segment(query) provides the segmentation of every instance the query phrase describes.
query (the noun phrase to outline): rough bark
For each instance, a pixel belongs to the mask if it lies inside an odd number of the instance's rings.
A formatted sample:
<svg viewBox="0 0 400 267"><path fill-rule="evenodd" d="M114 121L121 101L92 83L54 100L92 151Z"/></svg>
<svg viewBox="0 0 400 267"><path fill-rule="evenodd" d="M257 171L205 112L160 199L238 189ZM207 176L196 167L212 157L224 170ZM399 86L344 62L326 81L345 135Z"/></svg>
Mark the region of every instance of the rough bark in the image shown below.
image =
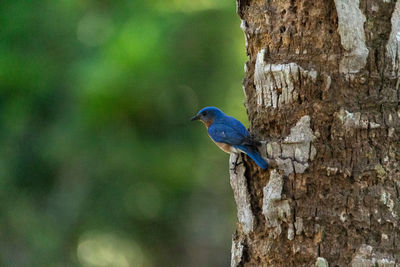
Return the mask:
<svg viewBox="0 0 400 267"><path fill-rule="evenodd" d="M231 182L238 209L238 225L232 244L232 266L394 266L400 263L400 105L399 74L400 42L400 2L385 0L329 0L325 1L289 0L237 0L238 13L242 21L241 26L245 36L248 61L245 65L245 76L243 84L252 134L263 142L262 155L276 165L263 173L247 156L239 155L244 162L235 172L231 170ZM231 155L231 162L236 160L237 155Z"/></svg>

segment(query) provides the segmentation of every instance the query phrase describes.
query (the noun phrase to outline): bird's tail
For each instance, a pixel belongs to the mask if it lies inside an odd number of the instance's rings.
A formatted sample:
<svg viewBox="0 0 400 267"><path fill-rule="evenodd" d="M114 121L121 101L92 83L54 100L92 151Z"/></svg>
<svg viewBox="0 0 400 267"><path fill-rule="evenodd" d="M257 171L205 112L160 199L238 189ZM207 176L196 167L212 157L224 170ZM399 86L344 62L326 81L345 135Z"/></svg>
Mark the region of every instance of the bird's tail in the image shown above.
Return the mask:
<svg viewBox="0 0 400 267"><path fill-rule="evenodd" d="M247 154L260 168L265 170L266 169L268 168L268 163L262 158L257 149L258 148L247 146L238 146L238 148Z"/></svg>

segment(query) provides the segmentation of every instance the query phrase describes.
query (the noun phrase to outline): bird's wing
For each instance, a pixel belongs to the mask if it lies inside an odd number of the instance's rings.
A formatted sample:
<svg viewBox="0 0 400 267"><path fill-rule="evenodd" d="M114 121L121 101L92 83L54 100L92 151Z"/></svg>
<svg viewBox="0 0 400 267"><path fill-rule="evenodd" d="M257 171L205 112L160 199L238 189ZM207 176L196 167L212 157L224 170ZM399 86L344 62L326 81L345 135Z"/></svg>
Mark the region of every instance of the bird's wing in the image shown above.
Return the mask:
<svg viewBox="0 0 400 267"><path fill-rule="evenodd" d="M225 125L230 126L234 131L243 136L243 139L241 145L260 146L261 144L260 142L253 139L250 134L242 123L233 117L225 115L220 121L216 123L221 123Z"/></svg>
<svg viewBox="0 0 400 267"><path fill-rule="evenodd" d="M251 137L245 126L239 121L233 117L229 116L224 116L223 121L224 124L231 126L234 130L238 132L242 135L248 138L250 138Z"/></svg>
<svg viewBox="0 0 400 267"><path fill-rule="evenodd" d="M226 143L232 145L244 145L248 144L248 137L230 125L229 125L222 123L214 123L208 128L208 132L210 136L215 142L219 142Z"/></svg>

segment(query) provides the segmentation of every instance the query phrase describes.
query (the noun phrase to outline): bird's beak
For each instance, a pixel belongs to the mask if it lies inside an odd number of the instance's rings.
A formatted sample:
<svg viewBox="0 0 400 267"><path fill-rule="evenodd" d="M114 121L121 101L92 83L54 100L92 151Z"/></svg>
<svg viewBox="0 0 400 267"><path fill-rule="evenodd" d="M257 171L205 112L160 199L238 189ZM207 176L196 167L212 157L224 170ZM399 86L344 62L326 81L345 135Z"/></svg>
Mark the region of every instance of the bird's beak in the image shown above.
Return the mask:
<svg viewBox="0 0 400 267"><path fill-rule="evenodd" d="M200 115L196 115L192 117L191 120L192 121L199 120L200 119Z"/></svg>

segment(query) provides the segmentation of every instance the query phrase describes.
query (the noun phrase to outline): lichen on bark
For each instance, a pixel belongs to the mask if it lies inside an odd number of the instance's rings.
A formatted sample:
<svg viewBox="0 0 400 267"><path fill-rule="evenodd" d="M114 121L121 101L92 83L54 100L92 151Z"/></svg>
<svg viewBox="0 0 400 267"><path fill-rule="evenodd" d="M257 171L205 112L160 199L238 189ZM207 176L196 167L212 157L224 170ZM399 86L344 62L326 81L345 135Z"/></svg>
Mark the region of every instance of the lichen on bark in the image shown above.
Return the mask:
<svg viewBox="0 0 400 267"><path fill-rule="evenodd" d="M338 16L339 22L338 30L341 38L341 43L346 52L340 63L339 71L345 74L353 73L357 73L366 65L366 61L369 51L365 43L364 23L366 19L359 7L359 0L335 0L336 8Z"/></svg>
<svg viewBox="0 0 400 267"><path fill-rule="evenodd" d="M246 179L244 175L245 171L244 165L239 163L243 160L240 154L232 153L230 157L230 181L237 207L237 214L238 220L242 228L242 230L246 235L253 231L254 220L254 216L251 209L250 198L249 192L247 186ZM234 165L238 164L240 165Z"/></svg>

